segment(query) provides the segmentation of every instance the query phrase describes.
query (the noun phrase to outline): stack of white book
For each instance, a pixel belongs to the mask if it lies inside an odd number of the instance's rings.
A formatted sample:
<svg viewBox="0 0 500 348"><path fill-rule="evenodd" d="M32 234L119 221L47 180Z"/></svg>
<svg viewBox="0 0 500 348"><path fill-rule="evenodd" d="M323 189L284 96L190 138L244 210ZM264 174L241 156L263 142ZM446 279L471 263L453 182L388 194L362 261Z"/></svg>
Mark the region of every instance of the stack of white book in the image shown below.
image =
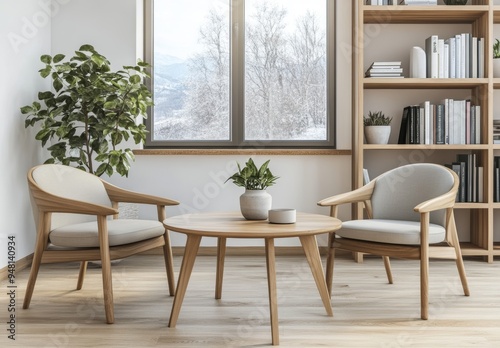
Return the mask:
<svg viewBox="0 0 500 348"><path fill-rule="evenodd" d="M369 68L365 73L365 77L380 78L403 78L403 70L401 66L401 61L395 61L385 62L381 61L379 62L373 62Z"/></svg>
<svg viewBox="0 0 500 348"><path fill-rule="evenodd" d="M416 6L425 5L437 5L437 0L399 0L398 4L401 5L418 5Z"/></svg>
<svg viewBox="0 0 500 348"><path fill-rule="evenodd" d="M393 0L366 0L365 3L367 5L393 5Z"/></svg>

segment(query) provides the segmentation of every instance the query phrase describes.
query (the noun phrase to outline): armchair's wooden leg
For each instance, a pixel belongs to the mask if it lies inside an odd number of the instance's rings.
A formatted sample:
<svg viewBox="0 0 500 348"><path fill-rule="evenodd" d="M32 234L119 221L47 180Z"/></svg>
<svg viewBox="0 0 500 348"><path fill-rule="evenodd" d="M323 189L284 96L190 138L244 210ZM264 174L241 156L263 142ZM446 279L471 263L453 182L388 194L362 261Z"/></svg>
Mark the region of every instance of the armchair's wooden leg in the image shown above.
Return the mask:
<svg viewBox="0 0 500 348"><path fill-rule="evenodd" d="M333 272L334 264L335 250L332 246L335 237L335 233L330 233L328 239L328 251L326 265L326 278L325 276L329 296L331 297L332 291Z"/></svg>
<svg viewBox="0 0 500 348"><path fill-rule="evenodd" d="M44 213L45 214L40 214L37 235L37 240L32 263L29 277L26 291L23 304L23 309L28 309L30 304L36 281L40 266L43 253L47 245L48 241L48 235L45 231L49 230L51 222L51 218L50 214Z"/></svg>
<svg viewBox="0 0 500 348"><path fill-rule="evenodd" d="M461 252L460 245L455 223L454 216L452 208L451 207L449 213L450 218L449 225L451 236L452 243L455 250L456 258L456 263L465 296L469 296L470 295L465 269Z"/></svg>
<svg viewBox="0 0 500 348"><path fill-rule="evenodd" d="M107 323L110 324L114 323L114 314L113 295L112 284L111 263L109 249L108 232L107 227L106 216L98 216L98 225L100 244L100 249L102 269L103 286L104 302L106 318Z"/></svg>
<svg viewBox="0 0 500 348"><path fill-rule="evenodd" d="M383 256L383 259L386 272L389 284L393 284L393 280L392 273L391 269L390 260L388 256Z"/></svg>
<svg viewBox="0 0 500 348"><path fill-rule="evenodd" d="M23 305L23 309L28 309L30 304L35 285L38 273L40 267L43 250L40 251L36 250L34 256L31 267L29 278L25 295Z"/></svg>
<svg viewBox="0 0 500 348"><path fill-rule="evenodd" d="M82 261L80 264L80 266L78 280L76 289L79 290L82 288L84 280L86 273L88 262L86 261Z"/></svg>

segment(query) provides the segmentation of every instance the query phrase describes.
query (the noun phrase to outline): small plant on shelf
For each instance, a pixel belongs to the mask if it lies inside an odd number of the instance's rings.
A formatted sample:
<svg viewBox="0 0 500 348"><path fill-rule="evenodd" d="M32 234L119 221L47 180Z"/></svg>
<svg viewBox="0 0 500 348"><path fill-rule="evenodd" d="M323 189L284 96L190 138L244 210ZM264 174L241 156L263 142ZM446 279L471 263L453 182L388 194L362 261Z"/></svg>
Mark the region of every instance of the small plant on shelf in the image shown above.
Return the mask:
<svg viewBox="0 0 500 348"><path fill-rule="evenodd" d="M367 117L364 117L364 126L389 126L392 120L392 117L386 117L384 113L381 111L376 112L372 112L370 111Z"/></svg>
<svg viewBox="0 0 500 348"><path fill-rule="evenodd" d="M495 59L500 58L500 43L499 39L496 39L494 44L493 45L493 58Z"/></svg>

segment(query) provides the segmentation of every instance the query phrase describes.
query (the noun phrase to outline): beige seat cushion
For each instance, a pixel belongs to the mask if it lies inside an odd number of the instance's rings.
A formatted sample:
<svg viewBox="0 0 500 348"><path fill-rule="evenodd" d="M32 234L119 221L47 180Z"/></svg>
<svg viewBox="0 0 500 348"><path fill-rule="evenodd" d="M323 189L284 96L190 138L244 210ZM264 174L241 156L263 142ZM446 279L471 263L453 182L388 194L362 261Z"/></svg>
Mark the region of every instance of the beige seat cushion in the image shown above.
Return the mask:
<svg viewBox="0 0 500 348"><path fill-rule="evenodd" d="M108 225L109 245L114 246L123 245L160 236L166 232L161 222L152 220L117 219L115 220L108 220ZM57 246L70 247L98 247L99 243L97 221L88 222L69 225L57 228L50 232L49 238L51 243Z"/></svg>
<svg viewBox="0 0 500 348"><path fill-rule="evenodd" d="M360 220L346 221L342 223L342 228L335 234L341 237L375 242L410 245L420 245L420 222L395 220L373 219ZM429 231L429 244L439 243L445 240L445 228L439 225L434 224L430 224Z"/></svg>

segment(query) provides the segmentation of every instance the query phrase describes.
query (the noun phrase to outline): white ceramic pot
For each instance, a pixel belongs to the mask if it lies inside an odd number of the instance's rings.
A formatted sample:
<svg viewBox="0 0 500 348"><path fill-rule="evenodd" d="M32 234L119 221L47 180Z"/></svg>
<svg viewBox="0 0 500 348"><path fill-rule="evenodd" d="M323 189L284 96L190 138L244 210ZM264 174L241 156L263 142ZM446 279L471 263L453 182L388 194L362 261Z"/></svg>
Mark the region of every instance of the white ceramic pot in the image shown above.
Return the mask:
<svg viewBox="0 0 500 348"><path fill-rule="evenodd" d="M493 59L493 77L496 78L500 78L500 58L497 58Z"/></svg>
<svg viewBox="0 0 500 348"><path fill-rule="evenodd" d="M268 218L268 212L271 208L272 204L272 196L264 190L247 190L240 197L240 209L243 216L248 220L264 220Z"/></svg>
<svg viewBox="0 0 500 348"><path fill-rule="evenodd" d="M387 144L389 139L391 130L391 125L386 125L388 126L365 126L364 129L366 140L368 144Z"/></svg>

